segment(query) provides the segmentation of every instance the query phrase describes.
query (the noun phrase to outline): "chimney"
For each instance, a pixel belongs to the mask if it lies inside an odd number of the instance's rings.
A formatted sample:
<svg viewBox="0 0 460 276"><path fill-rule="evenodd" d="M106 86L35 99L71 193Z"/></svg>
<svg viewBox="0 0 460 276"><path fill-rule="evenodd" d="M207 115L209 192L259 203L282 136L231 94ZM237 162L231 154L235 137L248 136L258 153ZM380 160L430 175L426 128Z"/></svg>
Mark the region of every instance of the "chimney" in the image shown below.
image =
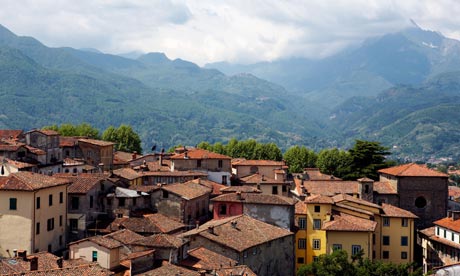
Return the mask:
<svg viewBox="0 0 460 276"><path fill-rule="evenodd" d="M159 164L160 170L163 164L162 162L163 158L163 153L160 153L159 158Z"/></svg>
<svg viewBox="0 0 460 276"><path fill-rule="evenodd" d="M133 160L137 158L137 151L134 151L132 154L132 158Z"/></svg>
<svg viewBox="0 0 460 276"><path fill-rule="evenodd" d="M242 200L242 198L241 191L237 191L236 193L237 197L238 200Z"/></svg>
<svg viewBox="0 0 460 276"><path fill-rule="evenodd" d="M261 180L264 181L265 181L265 175L262 174L261 176Z"/></svg>
<svg viewBox="0 0 460 276"><path fill-rule="evenodd" d="M199 271L200 275L201 276L206 276L206 270L201 270Z"/></svg>
<svg viewBox="0 0 460 276"><path fill-rule="evenodd" d="M18 250L17 252L17 256L21 258L25 261L27 261L27 250Z"/></svg>
<svg viewBox="0 0 460 276"><path fill-rule="evenodd" d="M236 229L237 223L237 221L232 221L231 224L232 227Z"/></svg>
<svg viewBox="0 0 460 276"><path fill-rule="evenodd" d="M14 253L13 257L18 257L18 250L17 249L13 249L13 253Z"/></svg>
<svg viewBox="0 0 460 276"><path fill-rule="evenodd" d="M196 220L195 225L196 223L196 229L200 228L199 227L199 220Z"/></svg>
<svg viewBox="0 0 460 276"><path fill-rule="evenodd" d="M455 221L459 219L460 217L460 211L452 211L452 220Z"/></svg>
<svg viewBox="0 0 460 276"><path fill-rule="evenodd" d="M38 257L34 256L30 256L29 255L28 260L30 263L30 271L34 271L38 270Z"/></svg>
<svg viewBox="0 0 460 276"><path fill-rule="evenodd" d="M63 268L63 258L61 257L56 260L56 261L59 268Z"/></svg>
<svg viewBox="0 0 460 276"><path fill-rule="evenodd" d="M209 233L214 234L214 226L209 226L207 230L208 230Z"/></svg>

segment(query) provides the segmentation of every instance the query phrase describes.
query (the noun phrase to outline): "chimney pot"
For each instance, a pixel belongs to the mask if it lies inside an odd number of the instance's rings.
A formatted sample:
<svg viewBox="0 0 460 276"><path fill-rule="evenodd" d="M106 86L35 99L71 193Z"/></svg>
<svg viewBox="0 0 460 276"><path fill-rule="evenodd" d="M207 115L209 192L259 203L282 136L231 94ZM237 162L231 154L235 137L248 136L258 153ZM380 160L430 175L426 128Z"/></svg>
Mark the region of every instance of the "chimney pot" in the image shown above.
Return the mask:
<svg viewBox="0 0 460 276"><path fill-rule="evenodd" d="M57 259L57 264L59 268L63 268L63 258L62 257Z"/></svg>
<svg viewBox="0 0 460 276"><path fill-rule="evenodd" d="M30 262L30 271L34 271L38 270L38 257L34 256L30 256L28 259Z"/></svg>

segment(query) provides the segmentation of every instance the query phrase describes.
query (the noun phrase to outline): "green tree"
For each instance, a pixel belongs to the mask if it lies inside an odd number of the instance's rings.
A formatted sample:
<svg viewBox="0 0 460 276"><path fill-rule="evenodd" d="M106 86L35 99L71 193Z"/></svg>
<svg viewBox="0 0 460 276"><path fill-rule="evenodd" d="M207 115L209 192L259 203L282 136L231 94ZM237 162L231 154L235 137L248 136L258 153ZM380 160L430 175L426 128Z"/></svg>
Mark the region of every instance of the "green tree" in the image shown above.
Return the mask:
<svg viewBox="0 0 460 276"><path fill-rule="evenodd" d="M289 171L292 173L302 172L304 168L310 168L315 167L317 156L315 152L303 146L302 147L298 146L293 146L285 152L283 157L289 167Z"/></svg>
<svg viewBox="0 0 460 276"><path fill-rule="evenodd" d="M341 150L335 148L333 149L325 149L319 152L318 157L316 162L316 166L320 169L321 172L329 175L333 175L337 177L342 177L349 173L349 169L352 161L349 152Z"/></svg>
<svg viewBox="0 0 460 276"><path fill-rule="evenodd" d="M201 149L208 150L212 151L212 145L211 145L207 142L204 141L200 142L197 146L197 148Z"/></svg>
<svg viewBox="0 0 460 276"><path fill-rule="evenodd" d="M57 125L47 126L43 127L43 129L48 129L57 131L61 136L82 136L94 139L100 139L99 133L98 129L93 127L89 124L88 123L84 123L77 125L70 124L66 123L67 124L62 124L58 127Z"/></svg>
<svg viewBox="0 0 460 276"><path fill-rule="evenodd" d="M383 146L378 142L370 141L356 140L355 145L349 151L351 159L350 173L342 177L345 179L354 180L363 177L367 177L378 181L378 170L388 167L392 164L386 161L386 156L390 154L389 149Z"/></svg>
<svg viewBox="0 0 460 276"><path fill-rule="evenodd" d="M103 132L102 136L102 140L109 141L116 143L115 149L120 151L135 152L142 153L141 142L139 135L131 128L133 127L123 124L116 129L112 126L110 126Z"/></svg>

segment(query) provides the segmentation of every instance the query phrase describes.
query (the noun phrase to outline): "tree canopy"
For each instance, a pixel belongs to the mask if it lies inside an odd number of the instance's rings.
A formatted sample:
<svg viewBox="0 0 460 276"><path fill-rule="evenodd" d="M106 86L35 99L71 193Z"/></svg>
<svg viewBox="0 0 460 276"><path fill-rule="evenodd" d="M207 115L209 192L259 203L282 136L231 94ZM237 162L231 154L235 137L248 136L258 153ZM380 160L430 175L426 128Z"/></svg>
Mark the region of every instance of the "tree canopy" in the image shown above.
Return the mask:
<svg viewBox="0 0 460 276"><path fill-rule="evenodd" d="M139 135L133 130L131 126L126 125L122 124L117 128L110 126L103 132L102 136L102 140L109 141L116 143L115 149L121 151L142 153L141 141Z"/></svg>
<svg viewBox="0 0 460 276"><path fill-rule="evenodd" d="M314 151L303 146L293 146L285 152L283 157L289 167L289 171L292 173L297 173L302 172L304 168L311 168L316 167L316 163L317 157L316 153Z"/></svg>
<svg viewBox="0 0 460 276"><path fill-rule="evenodd" d="M69 123L65 124L62 124L59 126L56 125L46 126L41 129L44 129L53 130L58 132L61 136L83 136L94 139L100 139L99 131L98 129L91 126L90 124L86 123L82 123L78 125L68 124Z"/></svg>
<svg viewBox="0 0 460 276"><path fill-rule="evenodd" d="M323 173L336 176L341 178L342 177L349 173L351 162L352 161L350 153L346 151L335 148L333 149L325 149L319 152L317 160L316 165L320 170Z"/></svg>
<svg viewBox="0 0 460 276"><path fill-rule="evenodd" d="M362 258L362 252L355 255L349 260L347 252L343 250L337 250L327 256L326 254L319 256L318 261L305 265L301 266L297 272L297 276L305 276L309 275L322 276L332 276L336 275L349 276L385 276L389 275L396 276L419 276L423 275L421 268L415 269L415 263L397 264L390 263L379 261L372 261L367 258L365 259Z"/></svg>

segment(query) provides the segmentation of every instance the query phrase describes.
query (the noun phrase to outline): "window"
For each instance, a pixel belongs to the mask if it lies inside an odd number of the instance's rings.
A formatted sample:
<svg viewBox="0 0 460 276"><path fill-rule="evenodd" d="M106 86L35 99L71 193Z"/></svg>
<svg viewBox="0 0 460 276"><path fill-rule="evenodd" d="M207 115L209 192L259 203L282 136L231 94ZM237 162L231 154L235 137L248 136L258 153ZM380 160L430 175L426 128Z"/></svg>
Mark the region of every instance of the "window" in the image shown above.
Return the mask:
<svg viewBox="0 0 460 276"><path fill-rule="evenodd" d="M376 236L374 233L372 236L372 244L375 245L376 241Z"/></svg>
<svg viewBox="0 0 460 276"><path fill-rule="evenodd" d="M304 263L304 258L303 257L299 257L297 260L297 263L302 264Z"/></svg>
<svg viewBox="0 0 460 276"><path fill-rule="evenodd" d="M40 202L40 197L37 197L36 200L36 209L40 209L41 201Z"/></svg>
<svg viewBox="0 0 460 276"><path fill-rule="evenodd" d="M50 244L48 244L48 252L50 252L51 254L52 250L52 245Z"/></svg>
<svg viewBox="0 0 460 276"><path fill-rule="evenodd" d="M59 226L62 226L63 222L63 218L61 214L59 217Z"/></svg>
<svg viewBox="0 0 460 276"><path fill-rule="evenodd" d="M227 213L227 206L224 204L220 204L219 207L219 215L226 215Z"/></svg>
<svg viewBox="0 0 460 276"><path fill-rule="evenodd" d="M53 204L53 196L51 193L49 196L49 206L52 206Z"/></svg>
<svg viewBox="0 0 460 276"><path fill-rule="evenodd" d="M198 159L197 162L197 167L200 168L202 164L201 165L202 161L203 160Z"/></svg>
<svg viewBox="0 0 460 276"><path fill-rule="evenodd" d="M272 194L277 195L278 193L278 186L272 186Z"/></svg>
<svg viewBox="0 0 460 276"><path fill-rule="evenodd" d="M163 199L164 198L168 198L169 196L169 192L165 190L162 190Z"/></svg>
<svg viewBox="0 0 460 276"><path fill-rule="evenodd" d="M64 195L63 197L63 192L60 192L59 195L59 203L62 204L63 202Z"/></svg>
<svg viewBox="0 0 460 276"><path fill-rule="evenodd" d="M340 250L342 249L342 244L333 244L333 251Z"/></svg>
<svg viewBox="0 0 460 276"><path fill-rule="evenodd" d="M133 198L133 206L136 206L137 204L137 198Z"/></svg>
<svg viewBox="0 0 460 276"><path fill-rule="evenodd" d="M313 262L318 262L319 259L318 256L313 256Z"/></svg>
<svg viewBox="0 0 460 276"><path fill-rule="evenodd" d="M75 196L71 197L71 209L74 210L78 210L79 208L79 198L80 197Z"/></svg>
<svg viewBox="0 0 460 276"><path fill-rule="evenodd" d="M321 246L320 241L320 239L313 239L313 249L316 250L320 250Z"/></svg>
<svg viewBox="0 0 460 276"><path fill-rule="evenodd" d="M54 228L54 218L51 218L47 220L47 229L48 231L52 231Z"/></svg>
<svg viewBox="0 0 460 276"><path fill-rule="evenodd" d="M401 246L408 246L408 237L406 236L402 236L401 239Z"/></svg>
<svg viewBox="0 0 460 276"><path fill-rule="evenodd" d="M306 239L299 239L298 242L298 249L306 249Z"/></svg>
<svg viewBox="0 0 460 276"><path fill-rule="evenodd" d="M420 209L426 207L427 203L426 199L422 196L418 197L417 197L415 201L415 206Z"/></svg>
<svg viewBox="0 0 460 276"><path fill-rule="evenodd" d="M78 229L78 219L70 219L69 222L70 226L70 230L73 231L77 231Z"/></svg>
<svg viewBox="0 0 460 276"><path fill-rule="evenodd" d="M358 254L361 250L361 246L359 245L352 245L352 255L354 255Z"/></svg>
<svg viewBox="0 0 460 276"><path fill-rule="evenodd" d="M222 160L218 160L218 168L222 168L223 166L223 161Z"/></svg>
<svg viewBox="0 0 460 276"><path fill-rule="evenodd" d="M101 191L104 191L105 190L105 186L104 183L101 183L100 188Z"/></svg>
<svg viewBox="0 0 460 276"><path fill-rule="evenodd" d="M407 252L403 251L401 253L401 259L407 259Z"/></svg>
<svg viewBox="0 0 460 276"><path fill-rule="evenodd" d="M406 218L402 218L402 227L408 227L408 219Z"/></svg>
<svg viewBox="0 0 460 276"><path fill-rule="evenodd" d="M365 187L365 193L369 193L369 185L366 184Z"/></svg>
<svg viewBox="0 0 460 276"><path fill-rule="evenodd" d="M40 233L40 224L38 221L36 224L36 235L39 235Z"/></svg>
<svg viewBox="0 0 460 276"><path fill-rule="evenodd" d="M436 227L437 236L441 235L440 234L440 228L438 227Z"/></svg>
<svg viewBox="0 0 460 276"><path fill-rule="evenodd" d="M447 231L448 230L444 229L444 238L448 237L447 236Z"/></svg>
<svg viewBox="0 0 460 276"><path fill-rule="evenodd" d="M17 198L10 198L9 201L9 209L12 210L17 210Z"/></svg>
<svg viewBox="0 0 460 276"><path fill-rule="evenodd" d="M306 229L306 218L299 218L298 221L299 229Z"/></svg>
<svg viewBox="0 0 460 276"><path fill-rule="evenodd" d="M321 220L319 219L314 219L313 222L313 229L320 229L321 227Z"/></svg>
<svg viewBox="0 0 460 276"><path fill-rule="evenodd" d="M389 251L383 251L383 259L388 259L389 257Z"/></svg>
<svg viewBox="0 0 460 276"><path fill-rule="evenodd" d="M118 198L118 206L123 207L125 206L125 198Z"/></svg>
<svg viewBox="0 0 460 276"><path fill-rule="evenodd" d="M383 226L390 226L390 218L388 217L383 217Z"/></svg>
<svg viewBox="0 0 460 276"><path fill-rule="evenodd" d="M98 256L97 251L92 251L92 262L97 262Z"/></svg>
<svg viewBox="0 0 460 276"><path fill-rule="evenodd" d="M390 245L390 237L388 236L383 236L383 245Z"/></svg>
<svg viewBox="0 0 460 276"><path fill-rule="evenodd" d="M228 181L227 175L223 175L222 178L222 182L220 183L226 185Z"/></svg>
<svg viewBox="0 0 460 276"><path fill-rule="evenodd" d="M63 239L61 234L59 237L59 244L61 247L63 243Z"/></svg>
<svg viewBox="0 0 460 276"><path fill-rule="evenodd" d="M314 212L319 213L320 211L320 206L319 205L315 205L314 208Z"/></svg>
<svg viewBox="0 0 460 276"><path fill-rule="evenodd" d="M112 199L111 198L107 198L107 205L110 206L112 205Z"/></svg>
<svg viewBox="0 0 460 276"><path fill-rule="evenodd" d="M89 206L90 204L90 206L88 207L93 208L93 202L94 204L93 200L94 202L93 196L90 196L89 200L90 200Z"/></svg>

